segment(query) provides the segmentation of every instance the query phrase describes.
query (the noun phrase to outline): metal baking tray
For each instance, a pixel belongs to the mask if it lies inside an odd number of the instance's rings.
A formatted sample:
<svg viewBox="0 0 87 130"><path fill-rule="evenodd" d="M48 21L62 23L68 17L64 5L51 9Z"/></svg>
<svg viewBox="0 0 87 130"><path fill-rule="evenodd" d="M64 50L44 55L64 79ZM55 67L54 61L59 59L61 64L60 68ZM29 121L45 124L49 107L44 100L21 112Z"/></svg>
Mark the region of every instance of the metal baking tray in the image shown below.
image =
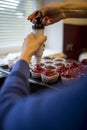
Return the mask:
<svg viewBox="0 0 87 130"><path fill-rule="evenodd" d="M39 79L34 79L30 77L29 82L33 84L38 84L36 85L42 86L53 89L58 89L54 86L56 86L56 82L55 84L48 84L44 83ZM1 66L0 69L1 74L2 72L2 77L7 77L10 73L10 68L9 70L7 66Z"/></svg>

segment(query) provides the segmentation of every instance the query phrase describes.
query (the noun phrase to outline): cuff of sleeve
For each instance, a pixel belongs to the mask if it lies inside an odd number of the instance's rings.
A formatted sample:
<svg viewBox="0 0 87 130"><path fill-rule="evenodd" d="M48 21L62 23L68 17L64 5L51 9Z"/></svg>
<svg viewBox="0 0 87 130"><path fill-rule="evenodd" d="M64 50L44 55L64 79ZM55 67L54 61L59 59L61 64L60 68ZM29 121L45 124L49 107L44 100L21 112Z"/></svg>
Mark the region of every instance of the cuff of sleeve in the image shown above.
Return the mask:
<svg viewBox="0 0 87 130"><path fill-rule="evenodd" d="M12 73L16 71L20 72L22 74L27 78L29 78L30 74L29 68L29 64L23 60L18 60L14 66L12 70Z"/></svg>

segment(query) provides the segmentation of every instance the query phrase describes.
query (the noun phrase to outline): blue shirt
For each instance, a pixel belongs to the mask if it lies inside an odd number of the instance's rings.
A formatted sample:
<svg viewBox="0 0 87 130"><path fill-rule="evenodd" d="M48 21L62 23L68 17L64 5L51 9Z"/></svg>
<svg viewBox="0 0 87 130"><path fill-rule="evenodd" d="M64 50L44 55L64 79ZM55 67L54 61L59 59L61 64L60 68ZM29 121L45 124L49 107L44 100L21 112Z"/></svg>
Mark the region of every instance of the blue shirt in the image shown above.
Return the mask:
<svg viewBox="0 0 87 130"><path fill-rule="evenodd" d="M30 73L29 70L29 66L25 61L21 60L19 60L14 66L10 74L6 79L2 87L0 94L0 130L87 130L87 76L83 77L77 82L72 83L68 85L68 87L64 86L66 85L61 86L60 85L61 89L53 90L45 90L41 92L37 93L31 95L29 89L29 83L28 81ZM56 87L58 87L58 84L56 84Z"/></svg>

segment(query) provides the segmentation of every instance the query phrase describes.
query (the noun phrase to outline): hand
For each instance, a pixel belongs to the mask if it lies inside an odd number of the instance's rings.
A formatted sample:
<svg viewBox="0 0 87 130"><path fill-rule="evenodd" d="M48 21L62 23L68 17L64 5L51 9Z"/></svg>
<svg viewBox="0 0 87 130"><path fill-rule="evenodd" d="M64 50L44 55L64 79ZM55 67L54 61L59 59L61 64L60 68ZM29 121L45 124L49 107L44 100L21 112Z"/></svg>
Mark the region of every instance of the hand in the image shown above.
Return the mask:
<svg viewBox="0 0 87 130"><path fill-rule="evenodd" d="M46 39L46 36L42 36L38 38L37 39L33 33L30 34L26 37L24 41L22 50L20 58L21 59L25 60L28 64L29 63L33 54L37 51L42 43L46 41L47 37Z"/></svg>
<svg viewBox="0 0 87 130"><path fill-rule="evenodd" d="M56 4L51 4L40 9L34 12L30 15L28 17L28 21L29 19L32 23L36 24L34 23L37 23L37 19L39 16L39 12L38 14L39 10L42 14L42 24L46 25L45 26L58 22L60 20L65 18L65 15L63 9L63 5L61 2L60 4L58 3Z"/></svg>

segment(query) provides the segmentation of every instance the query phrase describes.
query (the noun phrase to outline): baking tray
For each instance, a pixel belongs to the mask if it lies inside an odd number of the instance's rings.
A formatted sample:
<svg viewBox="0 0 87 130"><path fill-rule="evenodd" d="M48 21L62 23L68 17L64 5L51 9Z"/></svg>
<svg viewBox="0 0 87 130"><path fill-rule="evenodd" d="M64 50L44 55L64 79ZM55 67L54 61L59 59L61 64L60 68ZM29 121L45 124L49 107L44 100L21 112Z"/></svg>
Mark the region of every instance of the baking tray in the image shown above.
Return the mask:
<svg viewBox="0 0 87 130"><path fill-rule="evenodd" d="M56 83L52 84L48 84L44 83L39 79L34 79L31 77L30 76L29 82L33 84L38 84L36 85L47 87L45 88L57 89L56 84L57 83L58 85L58 80ZM7 77L10 73L10 68L9 70L7 66L2 66L0 67L0 71L2 74L1 78L2 77Z"/></svg>

